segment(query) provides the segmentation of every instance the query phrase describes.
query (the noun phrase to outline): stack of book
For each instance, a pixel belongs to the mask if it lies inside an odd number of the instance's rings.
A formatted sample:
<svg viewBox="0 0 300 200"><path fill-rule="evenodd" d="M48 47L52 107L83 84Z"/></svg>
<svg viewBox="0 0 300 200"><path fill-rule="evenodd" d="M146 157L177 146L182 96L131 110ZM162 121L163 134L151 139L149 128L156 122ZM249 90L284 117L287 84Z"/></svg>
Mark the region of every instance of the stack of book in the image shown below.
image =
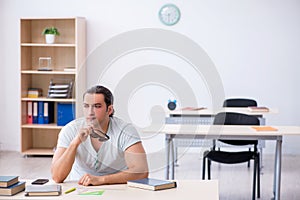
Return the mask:
<svg viewBox="0 0 300 200"><path fill-rule="evenodd" d="M0 195L9 196L11 196L16 194L24 190L25 188L25 182L23 181L19 181L19 177L17 176L0 176Z"/></svg>

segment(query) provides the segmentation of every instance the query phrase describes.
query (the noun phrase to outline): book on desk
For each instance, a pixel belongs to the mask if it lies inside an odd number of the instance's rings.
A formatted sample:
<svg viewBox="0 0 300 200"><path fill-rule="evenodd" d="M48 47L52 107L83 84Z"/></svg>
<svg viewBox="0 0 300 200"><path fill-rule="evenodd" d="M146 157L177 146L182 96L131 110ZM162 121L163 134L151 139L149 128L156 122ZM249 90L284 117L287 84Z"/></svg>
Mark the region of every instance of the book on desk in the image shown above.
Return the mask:
<svg viewBox="0 0 300 200"><path fill-rule="evenodd" d="M166 189L175 188L177 187L177 185L175 181L164 180L149 178L143 178L145 179L132 180L127 182L127 185L130 187L141 188L139 189L153 190L153 191Z"/></svg>
<svg viewBox="0 0 300 200"><path fill-rule="evenodd" d="M25 188L25 182L23 181L19 181L19 177L17 176L0 176L0 195L9 196L11 196L20 192L24 190Z"/></svg>
<svg viewBox="0 0 300 200"><path fill-rule="evenodd" d="M248 109L250 112L269 112L270 111L268 107L262 106L249 106Z"/></svg>
<svg viewBox="0 0 300 200"><path fill-rule="evenodd" d="M25 192L25 196L59 196L61 194L62 190L61 185L54 184L52 185L30 185L26 186Z"/></svg>

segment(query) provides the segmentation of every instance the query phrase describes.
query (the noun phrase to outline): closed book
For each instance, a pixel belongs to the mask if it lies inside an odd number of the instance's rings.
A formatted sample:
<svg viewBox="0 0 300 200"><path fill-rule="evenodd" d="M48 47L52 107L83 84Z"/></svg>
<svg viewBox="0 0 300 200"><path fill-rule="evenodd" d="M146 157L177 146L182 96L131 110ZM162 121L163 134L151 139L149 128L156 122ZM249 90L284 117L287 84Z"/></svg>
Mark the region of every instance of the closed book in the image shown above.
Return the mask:
<svg viewBox="0 0 300 200"><path fill-rule="evenodd" d="M53 185L30 185L26 186L25 191L25 196L57 196L61 194L61 185L57 185L55 184Z"/></svg>
<svg viewBox="0 0 300 200"><path fill-rule="evenodd" d="M12 185L18 182L18 176L0 176L0 187L7 187Z"/></svg>
<svg viewBox="0 0 300 200"><path fill-rule="evenodd" d="M11 196L20 192L24 190L25 188L25 182L18 182L10 186L6 187L0 187L0 195Z"/></svg>
<svg viewBox="0 0 300 200"><path fill-rule="evenodd" d="M167 189L172 188L176 188L177 186L175 181L162 180L158 179L148 178L143 178L145 179L132 180L127 182L127 185L131 187L134 187L149 190L154 190L152 191Z"/></svg>
<svg viewBox="0 0 300 200"><path fill-rule="evenodd" d="M278 131L278 129L271 126L253 126L252 128L256 130L257 131Z"/></svg>
<svg viewBox="0 0 300 200"><path fill-rule="evenodd" d="M258 107L254 106L249 106L248 109L249 111L254 112L269 112L269 108L262 106Z"/></svg>

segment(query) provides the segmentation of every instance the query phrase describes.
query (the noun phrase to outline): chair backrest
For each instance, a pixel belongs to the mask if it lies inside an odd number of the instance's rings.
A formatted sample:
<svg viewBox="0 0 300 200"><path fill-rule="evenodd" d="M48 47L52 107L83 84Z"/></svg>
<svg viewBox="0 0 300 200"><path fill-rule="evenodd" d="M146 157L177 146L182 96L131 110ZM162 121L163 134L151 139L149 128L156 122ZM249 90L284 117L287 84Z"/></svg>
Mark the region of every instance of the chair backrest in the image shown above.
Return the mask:
<svg viewBox="0 0 300 200"><path fill-rule="evenodd" d="M231 99L226 99L223 104L223 107L244 107L253 106L257 106L257 104L256 100L251 99L237 98L233 98Z"/></svg>
<svg viewBox="0 0 300 200"><path fill-rule="evenodd" d="M226 112L220 112L214 117L214 121L213 124L216 125L256 125L254 126L260 125L260 123L259 119L255 116L248 115L240 113ZM250 144L255 145L257 144L257 140L219 140L221 141L228 144L235 145L246 145Z"/></svg>

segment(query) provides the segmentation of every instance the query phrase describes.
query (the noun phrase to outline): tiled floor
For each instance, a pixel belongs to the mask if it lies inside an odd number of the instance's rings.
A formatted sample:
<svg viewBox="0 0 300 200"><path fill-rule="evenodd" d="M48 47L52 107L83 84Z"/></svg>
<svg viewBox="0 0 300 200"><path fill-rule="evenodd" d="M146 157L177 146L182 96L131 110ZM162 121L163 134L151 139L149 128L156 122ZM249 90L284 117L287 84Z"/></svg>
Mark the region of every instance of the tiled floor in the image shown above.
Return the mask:
<svg viewBox="0 0 300 200"><path fill-rule="evenodd" d="M246 200L251 199L252 191L252 166L248 169L246 164L228 165L212 164L212 179L219 179L220 200ZM10 152L2 151L0 154L0 173L5 174L20 175L20 179L51 178L50 169L51 161L52 157L30 157L24 158L19 152ZM283 155L281 186L281 199L286 200L300 200L300 155L296 156L288 155ZM187 153L179 158L175 179L201 179L202 159L199 153L197 153ZM268 200L272 198L273 184L274 155L264 155L263 160L263 166L261 178L261 200ZM161 159L153 158L149 158L150 172L150 177L159 178L164 178L163 158L163 154ZM199 194L199 199L201 199L201 194Z"/></svg>

